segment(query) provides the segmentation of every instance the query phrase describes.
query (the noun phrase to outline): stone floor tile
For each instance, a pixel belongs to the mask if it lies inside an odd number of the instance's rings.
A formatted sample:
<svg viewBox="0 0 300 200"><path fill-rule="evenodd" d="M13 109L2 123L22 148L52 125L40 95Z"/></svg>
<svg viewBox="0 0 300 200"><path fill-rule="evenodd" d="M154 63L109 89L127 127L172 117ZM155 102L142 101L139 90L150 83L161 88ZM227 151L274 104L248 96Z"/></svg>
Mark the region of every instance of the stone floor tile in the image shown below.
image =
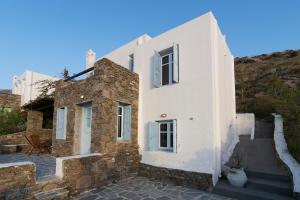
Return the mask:
<svg viewBox="0 0 300 200"><path fill-rule="evenodd" d="M89 195L92 196L91 199L95 197L96 200L102 199L113 200L111 199L124 200L161 200L223 200L230 200L232 199L212 194L199 190L182 186L176 186L173 184L150 179L143 177L136 177L134 178L128 179L125 181L121 181L111 185L95 189L88 194L86 193L84 197L79 195L73 199L78 200L89 200ZM93 196L98 194L98 197Z"/></svg>

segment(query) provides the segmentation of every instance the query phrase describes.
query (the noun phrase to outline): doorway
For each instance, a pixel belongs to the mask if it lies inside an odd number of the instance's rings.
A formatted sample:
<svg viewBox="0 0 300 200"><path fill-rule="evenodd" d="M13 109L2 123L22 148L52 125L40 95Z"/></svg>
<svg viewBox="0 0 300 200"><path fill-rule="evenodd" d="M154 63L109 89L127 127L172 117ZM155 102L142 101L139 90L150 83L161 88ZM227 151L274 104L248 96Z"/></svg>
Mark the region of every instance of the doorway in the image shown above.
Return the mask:
<svg viewBox="0 0 300 200"><path fill-rule="evenodd" d="M91 153L91 135L92 117L92 104L90 103L86 103L81 106L82 108L81 127L81 131L80 140L81 140L80 145L80 154L87 154Z"/></svg>

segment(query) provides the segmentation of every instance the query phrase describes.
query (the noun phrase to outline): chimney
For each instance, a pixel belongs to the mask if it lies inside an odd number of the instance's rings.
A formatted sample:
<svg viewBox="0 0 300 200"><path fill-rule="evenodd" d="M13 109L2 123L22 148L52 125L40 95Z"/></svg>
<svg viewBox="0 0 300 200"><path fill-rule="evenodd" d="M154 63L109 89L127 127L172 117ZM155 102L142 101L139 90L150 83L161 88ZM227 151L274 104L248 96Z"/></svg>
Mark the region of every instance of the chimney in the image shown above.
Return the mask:
<svg viewBox="0 0 300 200"><path fill-rule="evenodd" d="M94 52L90 49L86 52L86 69L93 67L96 61L96 53Z"/></svg>

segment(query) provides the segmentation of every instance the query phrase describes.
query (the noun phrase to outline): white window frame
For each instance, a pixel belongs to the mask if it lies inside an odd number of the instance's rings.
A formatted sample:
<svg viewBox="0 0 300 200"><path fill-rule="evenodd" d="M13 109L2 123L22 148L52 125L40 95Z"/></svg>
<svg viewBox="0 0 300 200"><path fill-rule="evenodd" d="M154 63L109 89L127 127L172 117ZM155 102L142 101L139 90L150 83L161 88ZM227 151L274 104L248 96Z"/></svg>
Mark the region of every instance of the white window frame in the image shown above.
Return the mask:
<svg viewBox="0 0 300 200"><path fill-rule="evenodd" d="M174 124L172 120L168 120L164 121L158 121L159 127L159 137L158 135L159 141L159 149L164 150L172 151L174 148ZM161 144L161 134L162 132L165 133L167 133L167 147L162 147ZM167 124L167 131L162 131L161 130L161 124ZM171 147L171 132L173 135L173 147ZM173 124L173 131L171 131L171 124Z"/></svg>
<svg viewBox="0 0 300 200"><path fill-rule="evenodd" d="M124 137L124 105L122 105L118 104L117 117L117 138L118 140L122 140ZM121 117L121 135L119 138L119 117ZM122 112L120 116L119 111L120 107Z"/></svg>
<svg viewBox="0 0 300 200"><path fill-rule="evenodd" d="M173 50L172 52L165 54L160 55L160 60L161 76L161 86L164 86L173 84L173 67L174 63L173 56ZM168 56L168 58L169 62L167 63L169 68L169 80L168 84L163 84L163 66L167 64L163 64L163 58L165 57Z"/></svg>

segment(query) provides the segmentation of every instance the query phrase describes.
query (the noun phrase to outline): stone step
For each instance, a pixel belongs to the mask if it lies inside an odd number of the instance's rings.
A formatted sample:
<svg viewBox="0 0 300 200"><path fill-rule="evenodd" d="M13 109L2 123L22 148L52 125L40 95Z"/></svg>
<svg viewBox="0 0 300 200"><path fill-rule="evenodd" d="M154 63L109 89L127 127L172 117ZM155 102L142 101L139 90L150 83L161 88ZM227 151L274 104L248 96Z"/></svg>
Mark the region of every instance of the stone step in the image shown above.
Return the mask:
<svg viewBox="0 0 300 200"><path fill-rule="evenodd" d="M245 170L245 172L247 175L247 177L259 178L267 180L282 181L282 182L291 183L291 180L289 176L285 174L281 174L269 173L253 171L249 170Z"/></svg>
<svg viewBox="0 0 300 200"><path fill-rule="evenodd" d="M293 194L293 190L291 184L288 183L284 181L270 180L268 180L260 178L256 178L250 177L247 182L247 188L250 188L263 191L274 193L281 195L292 196Z"/></svg>
<svg viewBox="0 0 300 200"><path fill-rule="evenodd" d="M220 180L215 187L213 191L213 193L233 198L245 200L292 200L293 198L289 196L285 196L269 192L259 190L252 188L247 187L245 188L240 188L231 186L227 181L228 180Z"/></svg>
<svg viewBox="0 0 300 200"><path fill-rule="evenodd" d="M69 190L68 190L65 188L57 188L59 189L55 189L48 191L41 192L34 195L35 199L38 200L64 200L70 198L68 197L69 195Z"/></svg>

